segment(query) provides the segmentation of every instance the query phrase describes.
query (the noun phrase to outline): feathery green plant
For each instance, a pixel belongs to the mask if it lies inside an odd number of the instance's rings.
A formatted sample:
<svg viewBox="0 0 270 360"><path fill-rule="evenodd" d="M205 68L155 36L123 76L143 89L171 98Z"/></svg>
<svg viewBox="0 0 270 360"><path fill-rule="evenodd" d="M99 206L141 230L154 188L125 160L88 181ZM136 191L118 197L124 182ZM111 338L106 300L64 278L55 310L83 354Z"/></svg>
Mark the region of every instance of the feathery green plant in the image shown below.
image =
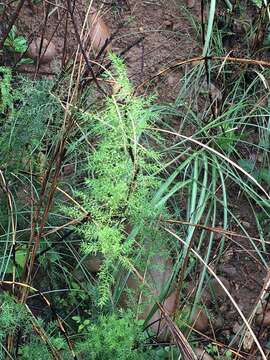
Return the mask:
<svg viewBox="0 0 270 360"><path fill-rule="evenodd" d="M33 81L23 78L17 79L16 87L11 88L11 74L9 69L2 68L2 72L5 71L4 76L4 80L1 84L1 106L0 110L3 111L8 108L13 108L13 110L5 116L4 121L0 125L1 132L0 137L0 152L2 165L10 169L26 169L31 158L31 167L41 171L40 157L43 149L47 151L45 144L41 140L53 133L52 125L56 126L56 123L52 124L52 120L57 123L57 116L59 113L60 107L56 99L51 96L50 91L52 85L50 81Z"/></svg>
<svg viewBox="0 0 270 360"><path fill-rule="evenodd" d="M5 355L4 346L4 341L8 335L17 336L21 332L25 334L25 335L29 335L32 330L32 327L30 321L30 317L24 305L17 303L14 298L7 294L8 293L4 293L0 295L1 312L0 310L0 341L2 345L0 349L0 358L4 360L4 353Z"/></svg>
<svg viewBox="0 0 270 360"><path fill-rule="evenodd" d="M32 327L30 326L29 315L25 308L25 306L20 304L16 303L15 299L6 293L2 293L0 297L1 308L0 319L0 335L1 341L9 333L16 334L19 330L23 328L27 332L31 331Z"/></svg>
<svg viewBox="0 0 270 360"><path fill-rule="evenodd" d="M2 114L8 109L13 107L13 101L11 89L11 83L12 77L11 70L10 68L1 66L0 69L0 115ZM1 123L0 121L0 125L1 127ZM0 120L1 122L1 117Z"/></svg>
<svg viewBox="0 0 270 360"><path fill-rule="evenodd" d="M146 145L146 137L150 132L148 128L158 116L158 112L153 112L149 108L154 99L134 96L132 86L128 79L124 63L114 55L110 55L114 66L116 81L120 88L117 93L106 99L103 109L90 113L85 113L81 115L84 121L89 123L92 135L99 140L94 150L89 154L87 170L89 175L85 182L86 188L76 193L84 208L90 214L90 221L77 228L83 239L82 250L88 254L94 254L101 253L105 259L99 274L100 286L100 305L104 305L108 299L110 286L113 281L109 268L118 261L127 266L126 260L131 256L138 247L135 241L135 237L142 238L150 229L151 225L163 209L152 206L151 201L154 191L159 185L161 180L157 175L162 168L160 154ZM66 209L67 213L73 216L80 217L80 211L73 209Z"/></svg>
<svg viewBox="0 0 270 360"><path fill-rule="evenodd" d="M147 351L143 348L144 340L144 336L142 330L142 322L134 319L134 315L130 312L120 314L117 316L116 314L100 317L97 323L89 326L84 335L84 341L81 341L77 346L76 350L81 359L90 359L97 360L101 359L106 360L116 359L123 360L133 360L154 359L155 352L151 351Z"/></svg>

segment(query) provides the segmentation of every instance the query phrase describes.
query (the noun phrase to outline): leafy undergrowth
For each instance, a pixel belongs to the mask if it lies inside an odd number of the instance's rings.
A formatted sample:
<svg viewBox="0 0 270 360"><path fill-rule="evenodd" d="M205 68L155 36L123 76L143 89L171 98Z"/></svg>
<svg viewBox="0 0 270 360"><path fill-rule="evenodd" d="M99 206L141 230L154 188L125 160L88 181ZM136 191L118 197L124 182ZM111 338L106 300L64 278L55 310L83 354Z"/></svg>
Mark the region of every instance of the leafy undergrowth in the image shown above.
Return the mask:
<svg viewBox="0 0 270 360"><path fill-rule="evenodd" d="M250 354L258 352L266 360L265 332L258 331L252 320L260 303L267 304L267 294L263 293L248 315L238 306L228 286L218 274L219 265L226 261L227 249L235 242L263 269L268 268L269 219L270 209L268 68L257 68L226 60L218 26L214 23L215 1L211 1L207 31L203 53L208 55L218 49L222 64L207 60L186 69L180 79L181 89L172 103L160 103L157 98L137 95L128 78L125 63L113 53L109 55L112 65L102 75L103 81L112 85L106 96L101 98L94 86L85 87L77 84L81 74L75 63L72 72L60 73L58 80L34 80L16 75L11 67L1 66L0 101L0 224L1 280L0 313L1 359L180 359L193 359L203 346L215 359L247 356L246 339L251 338ZM232 304L235 315L243 325L235 336L215 333L215 321L225 297ZM239 216L235 200L245 204L253 215L252 229ZM206 327L199 324L200 313L206 320ZM219 84L219 90L210 80ZM174 119L181 120L176 127Z"/></svg>

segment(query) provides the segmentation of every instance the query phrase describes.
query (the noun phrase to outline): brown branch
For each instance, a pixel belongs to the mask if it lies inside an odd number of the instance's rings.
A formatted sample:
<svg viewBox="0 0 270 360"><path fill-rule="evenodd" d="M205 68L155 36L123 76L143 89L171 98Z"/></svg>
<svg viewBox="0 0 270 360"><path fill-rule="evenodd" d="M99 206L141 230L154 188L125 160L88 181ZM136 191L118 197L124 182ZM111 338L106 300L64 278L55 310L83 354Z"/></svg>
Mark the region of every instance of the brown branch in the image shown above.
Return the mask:
<svg viewBox="0 0 270 360"><path fill-rule="evenodd" d="M183 60L179 60L174 64L166 68L162 69L150 78L141 83L136 89L136 92L142 87L149 82L158 77L183 65L186 65L194 63L199 63L206 60L219 61L226 62L226 61L230 62L243 64L248 65L260 66L270 68L270 62L262 60L250 59L233 57L229 56L222 57L218 56L208 56L206 57L200 56L189 59Z"/></svg>
<svg viewBox="0 0 270 360"><path fill-rule="evenodd" d="M140 38L136 40L130 44L123 50L118 54L117 55L121 57L122 56L126 54L131 49L135 46L141 43L144 39L144 37L140 37ZM96 77L98 77L102 75L105 71L111 67L112 63L110 60L105 66L106 67L99 68L101 69L97 72ZM85 76L83 76L83 80L80 85L82 89L87 85L94 79L92 78L86 78L85 80Z"/></svg>
<svg viewBox="0 0 270 360"><path fill-rule="evenodd" d="M183 360L198 360L187 340L176 324L173 321L164 307L159 301L155 301L157 306L161 312L168 327L176 343L183 358ZM134 266L129 262L130 268L131 266L132 271L142 283L143 284L152 292L153 290L150 285L146 282L144 278Z"/></svg>
<svg viewBox="0 0 270 360"><path fill-rule="evenodd" d="M81 40L76 22L74 15L74 12L72 8L71 0L67 0L68 11L72 22L75 33L76 38L80 49L84 59L89 72L90 72L93 78L95 83L100 91L106 96L107 96L107 93L102 88L99 84L98 82L92 66L91 63L88 58L86 52L84 48Z"/></svg>
<svg viewBox="0 0 270 360"><path fill-rule="evenodd" d="M20 0L20 1L14 13L6 30L3 35L2 39L0 41L0 51L3 48L5 41L7 38L15 22L18 17L21 10L25 2L25 0Z"/></svg>
<svg viewBox="0 0 270 360"><path fill-rule="evenodd" d="M27 292L31 290L38 294L51 311L57 323L59 329L66 341L70 351L71 351L74 360L77 360L77 357L74 351L72 343L62 322L60 317L56 311L53 306L47 298L41 291L34 287L22 282L0 280L0 286L6 285L17 286L20 288L27 289ZM60 357L56 357L60 359L62 358ZM30 310L31 314L33 313Z"/></svg>

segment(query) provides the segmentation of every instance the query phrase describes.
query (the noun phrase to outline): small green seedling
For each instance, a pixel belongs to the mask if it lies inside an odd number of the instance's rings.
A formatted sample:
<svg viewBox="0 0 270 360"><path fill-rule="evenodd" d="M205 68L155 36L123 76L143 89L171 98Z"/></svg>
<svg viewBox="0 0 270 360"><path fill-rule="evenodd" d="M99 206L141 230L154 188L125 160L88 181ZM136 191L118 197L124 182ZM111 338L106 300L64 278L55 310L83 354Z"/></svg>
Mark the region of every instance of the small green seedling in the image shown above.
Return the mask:
<svg viewBox="0 0 270 360"><path fill-rule="evenodd" d="M17 34L17 30L15 26L12 26L12 28L8 35L8 36L4 43L4 46L9 52L15 54L13 55L19 54L23 54L27 51L28 47L26 38L24 36L18 35ZM16 64L19 65L25 64L29 64L33 63L33 60L28 58L23 58Z"/></svg>
<svg viewBox="0 0 270 360"><path fill-rule="evenodd" d="M84 331L85 330L89 331L90 329L91 331L91 324L89 319L83 319L79 316L73 316L72 319L77 323L78 327L78 331L79 333Z"/></svg>
<svg viewBox="0 0 270 360"><path fill-rule="evenodd" d="M259 8L261 8L263 4L263 0L252 0L252 3L258 7Z"/></svg>
<svg viewBox="0 0 270 360"><path fill-rule="evenodd" d="M27 48L27 43L26 39L22 36L17 35L17 30L15 26L14 25L8 35L7 39L6 39L4 44L5 48L12 52L21 53L22 53L26 52Z"/></svg>

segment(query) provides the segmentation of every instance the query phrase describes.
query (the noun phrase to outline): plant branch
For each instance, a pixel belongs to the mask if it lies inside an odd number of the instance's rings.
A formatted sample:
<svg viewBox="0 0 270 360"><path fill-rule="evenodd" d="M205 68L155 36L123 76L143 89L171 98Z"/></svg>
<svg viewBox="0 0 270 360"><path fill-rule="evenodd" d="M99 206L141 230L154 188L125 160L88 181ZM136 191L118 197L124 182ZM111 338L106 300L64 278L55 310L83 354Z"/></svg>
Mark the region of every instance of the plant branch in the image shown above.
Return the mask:
<svg viewBox="0 0 270 360"><path fill-rule="evenodd" d="M5 41L7 38L12 28L12 27L17 19L22 8L26 0L20 0L20 1L14 13L6 30L3 35L2 39L0 41L0 51L3 48Z"/></svg>
<svg viewBox="0 0 270 360"><path fill-rule="evenodd" d="M80 49L84 59L89 72L90 72L93 78L95 83L100 91L106 96L107 96L107 93L102 88L99 84L98 82L92 66L91 63L88 58L86 52L84 48L81 40L76 22L74 15L74 12L72 8L71 0L67 0L68 11L69 11L70 16L74 29L76 38Z"/></svg>

